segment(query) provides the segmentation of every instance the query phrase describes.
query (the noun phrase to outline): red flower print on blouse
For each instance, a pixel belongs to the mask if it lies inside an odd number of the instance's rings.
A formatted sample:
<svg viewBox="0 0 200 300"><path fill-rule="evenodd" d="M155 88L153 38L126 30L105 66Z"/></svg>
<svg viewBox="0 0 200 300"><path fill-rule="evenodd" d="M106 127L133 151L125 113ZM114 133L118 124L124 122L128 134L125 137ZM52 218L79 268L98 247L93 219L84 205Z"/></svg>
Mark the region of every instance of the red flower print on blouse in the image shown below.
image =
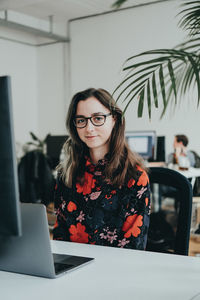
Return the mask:
<svg viewBox="0 0 200 300"><path fill-rule="evenodd" d="M137 169L142 172L142 173L139 178L137 184L139 187L140 185L145 186L149 183L149 179L147 174L143 169L138 166Z"/></svg>
<svg viewBox="0 0 200 300"><path fill-rule="evenodd" d="M135 184L135 180L134 179L130 179L128 183L128 188L130 188Z"/></svg>
<svg viewBox="0 0 200 300"><path fill-rule="evenodd" d="M89 172L85 172L84 177L84 183L85 184L81 185L78 183L76 184L77 192L79 193L83 193L83 195L90 194L93 187L94 189L95 185L96 179L93 179L93 175L88 173Z"/></svg>
<svg viewBox="0 0 200 300"><path fill-rule="evenodd" d="M58 227L58 222L57 219L54 225L54 229Z"/></svg>
<svg viewBox="0 0 200 300"><path fill-rule="evenodd" d="M143 216L135 214L131 216L128 216L126 220L123 225L122 230L125 231L124 237L127 238L131 237L131 235L135 237L136 237L140 234L141 230L139 227L143 225Z"/></svg>
<svg viewBox="0 0 200 300"><path fill-rule="evenodd" d="M85 165L87 166L91 165L91 163L90 159L86 157L86 161Z"/></svg>
<svg viewBox="0 0 200 300"><path fill-rule="evenodd" d="M88 233L85 232L86 227L80 223L77 223L77 225L71 225L69 229L70 235L71 233L70 237L70 241L80 243L88 243L88 235L89 237Z"/></svg>
<svg viewBox="0 0 200 300"><path fill-rule="evenodd" d="M71 201L70 201L67 206L67 210L70 212L71 212L77 209L77 207L75 203Z"/></svg>

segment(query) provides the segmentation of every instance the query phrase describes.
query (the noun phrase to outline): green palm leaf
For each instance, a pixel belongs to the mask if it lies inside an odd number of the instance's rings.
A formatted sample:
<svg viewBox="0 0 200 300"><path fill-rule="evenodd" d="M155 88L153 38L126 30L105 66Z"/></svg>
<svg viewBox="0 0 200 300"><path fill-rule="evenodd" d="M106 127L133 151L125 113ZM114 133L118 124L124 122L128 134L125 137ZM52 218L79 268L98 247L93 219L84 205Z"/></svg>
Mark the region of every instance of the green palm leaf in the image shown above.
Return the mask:
<svg viewBox="0 0 200 300"><path fill-rule="evenodd" d="M129 100L125 107L123 111L123 113L125 113L128 107L135 97L137 94L138 96L140 92L143 88L144 90L144 85L142 86L140 86L132 96ZM140 101L140 99L138 100ZM140 104L140 102L138 103Z"/></svg>
<svg viewBox="0 0 200 300"><path fill-rule="evenodd" d="M178 24L179 24L179 26L185 30L188 30L190 35L194 35L198 33L200 33L200 1L187 1L180 6L185 7L187 7L179 13L179 15L183 15L180 20Z"/></svg>
<svg viewBox="0 0 200 300"><path fill-rule="evenodd" d="M182 96L187 93L189 89L194 85L197 89L198 97L197 102L199 106L200 100L200 40L198 35L200 34L200 1L186 1L180 6L183 8L179 15L181 18L179 24L184 30L188 30L190 39L178 45L172 49L159 49L146 51L130 57L126 60L122 71L128 73L123 81L118 85L113 94L118 94L117 100L122 99L126 104L124 112L135 98L138 99L138 117L141 117L143 113L144 105L147 104L149 118L151 118L152 105L153 107L158 108L160 104L160 98L162 101L162 117L170 103L171 103L174 108L177 103L178 95ZM121 6L126 0L119 0L114 2Z"/></svg>
<svg viewBox="0 0 200 300"><path fill-rule="evenodd" d="M165 57L167 60L167 56L172 58L183 59L184 61L184 55L185 53L183 49L159 49L155 50L151 50L143 52L139 54L133 56L127 59L126 62L128 62L128 61L136 58L142 56L149 55L153 55L157 54L159 55L163 54L168 55ZM160 61L164 60L164 57L165 56L154 59L146 61L147 62L138 63L138 65L142 64L146 64L147 63ZM125 70L124 68L123 70Z"/></svg>
<svg viewBox="0 0 200 300"><path fill-rule="evenodd" d="M198 96L198 104L199 106L200 98L200 83L199 72L199 68L195 61L191 55L189 55L188 58L192 66L196 79L197 86Z"/></svg>
<svg viewBox="0 0 200 300"><path fill-rule="evenodd" d="M115 1L112 5L112 7L117 9L121 7L127 0L119 0Z"/></svg>
<svg viewBox="0 0 200 300"><path fill-rule="evenodd" d="M143 87L146 82L146 79L140 82L140 83L135 86L133 86L133 87L128 93L123 100L124 103L129 97L130 96L131 96L133 92L138 91L136 90L142 86ZM137 96L137 92L136 94L133 95L136 96ZM134 97L130 98L133 99L133 98Z"/></svg>
<svg viewBox="0 0 200 300"><path fill-rule="evenodd" d="M177 100L176 85L174 73L173 67L171 61L170 59L168 62L168 68L171 80L172 86L172 88L174 92L175 97L175 101L177 101Z"/></svg>
<svg viewBox="0 0 200 300"><path fill-rule="evenodd" d="M116 103L118 101L121 96L128 88L132 86L136 83L140 81L141 83L141 78L142 79L146 77L152 73L150 72L148 72L138 77L134 80L129 83L121 92L116 99ZM143 81L142 82L143 83L147 80ZM125 102L126 97L124 100ZM131 77L133 77L132 75Z"/></svg>
<svg viewBox="0 0 200 300"><path fill-rule="evenodd" d="M142 117L144 102L144 95L145 89L143 88L139 95L139 99L138 110L138 116L141 117Z"/></svg>
<svg viewBox="0 0 200 300"><path fill-rule="evenodd" d="M163 101L164 108L166 105L166 98L165 85L163 72L163 68L161 64L159 71L159 77L161 90Z"/></svg>
<svg viewBox="0 0 200 300"><path fill-rule="evenodd" d="M152 81L152 90L154 98L154 103L156 108L158 108L158 95L156 85L155 72L153 72Z"/></svg>
<svg viewBox="0 0 200 300"><path fill-rule="evenodd" d="M149 119L151 119L151 98L150 83L148 79L147 86L147 103L148 109Z"/></svg>
<svg viewBox="0 0 200 300"><path fill-rule="evenodd" d="M133 77L135 77L135 76L140 74L141 73L148 71L149 69L153 69L159 66L161 64L154 64L156 65L151 65L145 68L141 69L133 74L129 76L126 77L116 88L113 93L114 95L115 93L115 92L121 88L123 84L129 80Z"/></svg>
<svg viewBox="0 0 200 300"><path fill-rule="evenodd" d="M199 62L199 57L196 53L188 52L182 49L161 49L144 52L128 59L126 62L131 64L124 67L123 71L131 70L132 74L125 79L115 90L115 93L121 91L117 99L118 100L123 97L123 101L128 101L129 105L131 103L130 96L133 101L132 93L142 86L144 85L144 90L147 90L143 97L148 97L147 101L149 116L150 118L150 110L149 106L154 104L157 109L158 105L159 94L161 93L164 111L173 97L176 104L177 94L176 78L180 71L182 79L181 91L184 95L188 87L188 85L195 78L197 84L198 94L198 104L200 100L200 96L199 94L200 88L199 69L197 65ZM150 54L154 56L158 54L165 54L161 56L140 62L132 63L135 58L139 56L144 57ZM152 92L153 96L154 102L149 101ZM141 117L143 105L141 105L139 111ZM139 96L139 94L135 94L135 98ZM155 81L157 77L158 82ZM141 72L142 75L138 76ZM149 87L147 89L148 83ZM168 90L166 94L166 89Z"/></svg>

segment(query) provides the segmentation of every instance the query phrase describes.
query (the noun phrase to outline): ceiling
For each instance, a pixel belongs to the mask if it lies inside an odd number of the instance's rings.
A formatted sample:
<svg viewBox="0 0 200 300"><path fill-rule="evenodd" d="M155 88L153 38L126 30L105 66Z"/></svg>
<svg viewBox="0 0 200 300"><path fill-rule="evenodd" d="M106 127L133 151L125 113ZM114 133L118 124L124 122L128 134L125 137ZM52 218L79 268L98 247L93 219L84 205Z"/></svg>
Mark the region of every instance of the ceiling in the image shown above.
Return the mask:
<svg viewBox="0 0 200 300"><path fill-rule="evenodd" d="M53 16L54 21L58 21L60 22L67 21L71 19L78 18L90 15L102 13L107 12L113 10L112 5L116 0L0 0L0 11L11 10L16 12L25 14L33 17L45 20L49 19L50 16ZM123 8L132 6L139 5L146 3L150 3L160 1L158 0L129 0L121 7Z"/></svg>

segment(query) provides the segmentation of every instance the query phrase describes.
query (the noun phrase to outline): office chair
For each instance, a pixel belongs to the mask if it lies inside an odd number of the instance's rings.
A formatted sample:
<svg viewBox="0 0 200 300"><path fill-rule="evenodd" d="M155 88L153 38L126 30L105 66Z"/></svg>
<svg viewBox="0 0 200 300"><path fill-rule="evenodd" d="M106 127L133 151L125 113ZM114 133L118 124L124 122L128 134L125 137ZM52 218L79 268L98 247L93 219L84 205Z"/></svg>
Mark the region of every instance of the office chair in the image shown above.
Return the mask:
<svg viewBox="0 0 200 300"><path fill-rule="evenodd" d="M152 191L154 194L154 184L163 185L172 188L176 188L178 197L176 200L180 203L178 203L178 208L176 212L177 218L176 230L174 231L166 221L161 219L166 215L161 211L150 214L150 221L148 241L146 250L184 255L188 255L189 242L190 232L191 219L192 197L192 188L191 184L187 178L176 171L167 168L153 167L149 169L149 175L150 183L152 187ZM155 250L156 247L153 247L152 236L158 234L161 227L168 231L170 241L170 237L174 236L174 242L169 245L173 248L168 251L164 248L160 250L159 249ZM157 225L153 224L152 220L157 221ZM164 237L160 237L160 241L164 241Z"/></svg>

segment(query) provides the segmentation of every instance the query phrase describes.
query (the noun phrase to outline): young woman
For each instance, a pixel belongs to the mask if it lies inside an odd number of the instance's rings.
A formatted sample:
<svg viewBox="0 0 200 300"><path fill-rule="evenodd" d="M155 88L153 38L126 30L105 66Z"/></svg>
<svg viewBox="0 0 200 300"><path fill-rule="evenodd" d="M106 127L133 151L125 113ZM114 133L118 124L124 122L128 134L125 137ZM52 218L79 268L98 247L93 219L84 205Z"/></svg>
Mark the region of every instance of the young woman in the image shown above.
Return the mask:
<svg viewBox="0 0 200 300"><path fill-rule="evenodd" d="M134 153L129 148L125 140L125 121L121 111L116 105L112 97L106 90L91 88L76 94L73 98L70 105L67 117L66 125L70 136L65 145L66 159L59 165L57 183L55 193L55 206L57 214L57 220L54 229L54 239L83 243L137 249L145 249L146 245L149 222L150 197L149 180L141 159Z"/></svg>

